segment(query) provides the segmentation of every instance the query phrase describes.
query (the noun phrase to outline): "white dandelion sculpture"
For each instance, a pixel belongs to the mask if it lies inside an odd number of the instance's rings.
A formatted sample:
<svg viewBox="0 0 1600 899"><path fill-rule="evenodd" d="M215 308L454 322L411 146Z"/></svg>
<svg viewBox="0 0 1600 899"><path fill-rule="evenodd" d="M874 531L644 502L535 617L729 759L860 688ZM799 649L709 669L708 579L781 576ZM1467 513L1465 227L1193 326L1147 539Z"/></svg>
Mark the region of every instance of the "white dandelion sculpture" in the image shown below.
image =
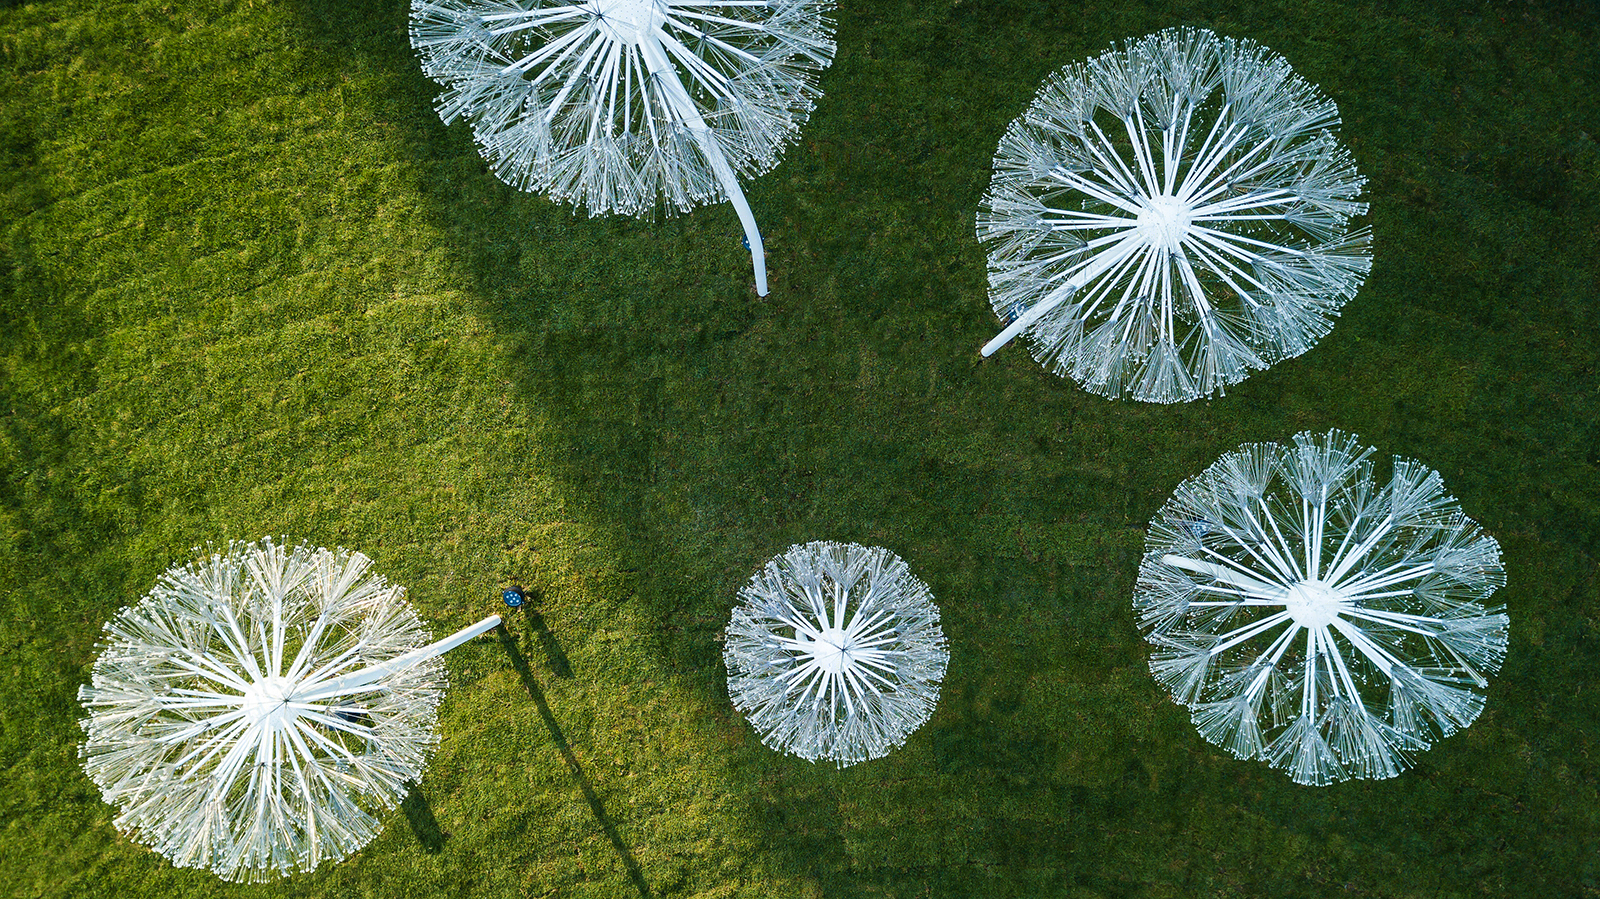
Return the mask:
<svg viewBox="0 0 1600 899"><path fill-rule="evenodd" d="M767 746L811 761L828 760L842 767L885 755L931 717L948 660L947 646L929 590L898 556L883 548L825 542L797 545L772 560L742 589L727 632L724 652L732 701L758 731Z"/></svg>
<svg viewBox="0 0 1600 899"><path fill-rule="evenodd" d="M382 828L381 814L396 807L422 773L435 738L436 711L447 682L438 655L499 624L495 615L434 644L398 587L367 571L370 560L360 553L284 546L265 538L165 572L151 593L110 620L105 626L106 644L79 696L86 708L85 768L116 813L116 827L181 867L207 868L226 880L261 882L346 857L368 843Z"/></svg>
<svg viewBox="0 0 1600 899"><path fill-rule="evenodd" d="M469 119L482 152L498 177L515 187L586 207L591 214L646 215L664 199L668 212L726 200L733 203L751 251L759 295L768 294L762 238L736 176L755 177L771 169L815 105L819 73L831 63L834 48L824 0L412 0L410 35L425 73L444 86L437 108L445 122Z"/></svg>
<svg viewBox="0 0 1600 899"><path fill-rule="evenodd" d="M1264 760L1303 784L1321 785L1352 778L1380 779L1396 776L1423 749L1475 721L1483 707L1487 677L1499 669L1507 647L1508 616L1487 600L1505 582L1499 547L1445 492L1439 475L1420 463L1395 456L1387 485L1375 483L1370 454L1354 436L1331 430L1326 435L1298 434L1291 445L1250 444L1230 453L1178 488L1151 523L1133 605L1154 649L1150 667L1177 701L1189 707L1201 735L1240 758Z"/></svg>
<svg viewBox="0 0 1600 899"><path fill-rule="evenodd" d="M1358 289L1370 268L1370 233L1349 228L1350 219L1367 211L1356 199L1365 183L1333 132L1339 121L1336 104L1292 71L1285 60L1250 41L1221 38L1207 30L1175 27L1132 42L1052 75L1026 113L1012 123L999 144L993 178L978 215L977 236L987 245L991 304L1008 326L982 350L987 356L1025 332L1039 361L1102 396L1168 403L1218 394L1253 371L1304 352L1332 328L1332 319Z"/></svg>

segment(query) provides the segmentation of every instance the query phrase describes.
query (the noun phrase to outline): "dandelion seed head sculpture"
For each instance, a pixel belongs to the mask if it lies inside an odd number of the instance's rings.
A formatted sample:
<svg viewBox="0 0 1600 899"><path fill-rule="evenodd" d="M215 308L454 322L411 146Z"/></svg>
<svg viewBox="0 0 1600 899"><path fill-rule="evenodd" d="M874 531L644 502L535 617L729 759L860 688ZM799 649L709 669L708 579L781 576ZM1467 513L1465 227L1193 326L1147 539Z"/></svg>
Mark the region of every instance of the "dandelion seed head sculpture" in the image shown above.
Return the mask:
<svg viewBox="0 0 1600 899"><path fill-rule="evenodd" d="M1101 396L1167 403L1219 394L1254 370L1303 353L1332 328L1332 319L1359 288L1370 267L1370 233L1348 227L1367 207L1356 199L1365 183L1333 132L1339 121L1335 104L1292 71L1284 59L1249 41L1222 38L1207 30L1175 27L1137 40L1052 75L1026 113L1011 124L998 146L992 183L981 204L976 232L988 251L991 304L1008 327L982 350L988 356L1020 333L1026 335L1038 360Z"/></svg>
<svg viewBox="0 0 1600 899"><path fill-rule="evenodd" d="M830 760L843 767L887 754L932 715L948 659L947 645L927 586L910 574L907 564L887 549L826 542L797 545L770 561L742 590L726 634L725 655L733 704L749 718L767 746L811 761Z"/></svg>
<svg viewBox="0 0 1600 899"><path fill-rule="evenodd" d="M367 572L371 560L360 554L263 541L231 544L226 552L165 572L149 595L121 611L105 625L106 644L79 696L86 710L85 770L117 812L116 827L181 867L207 868L227 880L261 882L349 856L382 830L379 815L398 806L437 742L433 727L447 680L437 655L500 623L494 616L430 646L422 624L403 599L403 589Z"/></svg>
<svg viewBox="0 0 1600 899"><path fill-rule="evenodd" d="M668 212L725 200L734 203L752 249L760 294L767 294L760 235L735 175L753 177L772 169L815 105L819 73L831 63L834 50L826 0L412 0L410 34L424 71L445 87L437 107L444 121L469 120L482 152L498 177L515 187L586 207L591 214L645 215L664 205Z"/></svg>
<svg viewBox="0 0 1600 899"><path fill-rule="evenodd" d="M1191 713L1201 735L1240 758L1264 760L1303 784L1321 785L1352 778L1382 779L1395 776L1434 741L1469 725L1483 709L1487 677L1498 670L1506 652L1508 616L1487 600L1505 582L1498 545L1445 494L1439 474L1414 461L1395 457L1387 485L1376 483L1370 454L1353 435L1332 431L1324 435L1298 434L1291 445L1250 444L1228 454L1178 489L1151 523L1133 605L1152 645L1151 671Z"/></svg>

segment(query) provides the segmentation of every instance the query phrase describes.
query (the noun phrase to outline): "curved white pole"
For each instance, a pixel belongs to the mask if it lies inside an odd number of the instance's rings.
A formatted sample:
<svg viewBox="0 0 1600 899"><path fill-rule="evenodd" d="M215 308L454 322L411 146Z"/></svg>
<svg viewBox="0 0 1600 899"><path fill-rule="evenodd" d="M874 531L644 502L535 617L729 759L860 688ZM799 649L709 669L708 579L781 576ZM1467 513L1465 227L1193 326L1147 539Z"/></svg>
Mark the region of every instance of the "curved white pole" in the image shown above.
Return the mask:
<svg viewBox="0 0 1600 899"><path fill-rule="evenodd" d="M652 35L641 35L638 44L650 73L662 83L667 97L690 130L730 199L743 226L751 253L758 295L768 296L768 289L764 256L764 245L752 212L740 186L717 141L684 87L677 71L666 58L658 39Z"/></svg>

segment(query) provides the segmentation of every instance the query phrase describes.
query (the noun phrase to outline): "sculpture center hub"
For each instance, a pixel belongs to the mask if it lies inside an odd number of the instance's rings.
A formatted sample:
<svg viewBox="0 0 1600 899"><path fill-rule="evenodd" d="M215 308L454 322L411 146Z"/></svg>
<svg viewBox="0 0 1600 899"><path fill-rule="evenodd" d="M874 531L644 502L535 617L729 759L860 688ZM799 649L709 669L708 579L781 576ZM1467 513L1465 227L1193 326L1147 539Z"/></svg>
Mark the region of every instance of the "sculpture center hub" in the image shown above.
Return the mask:
<svg viewBox="0 0 1600 899"><path fill-rule="evenodd" d="M808 649L808 654L817 665L830 675L839 675L853 663L852 654L856 647L855 640L839 628L824 629Z"/></svg>
<svg viewBox="0 0 1600 899"><path fill-rule="evenodd" d="M1306 628L1323 627L1331 623L1343 611L1351 607L1349 601L1335 589L1320 580L1310 580L1297 583L1289 587L1285 599L1286 607L1296 624Z"/></svg>
<svg viewBox="0 0 1600 899"><path fill-rule="evenodd" d="M593 0L589 5L590 11L598 17L602 25L620 41L635 44L642 43L650 34L659 29L666 19L665 14L658 0Z"/></svg>
<svg viewBox="0 0 1600 899"><path fill-rule="evenodd" d="M241 707L247 719L253 724L261 725L271 730L286 729L298 714L288 705L298 683L285 677L270 677L250 684L243 695Z"/></svg>
<svg viewBox="0 0 1600 899"><path fill-rule="evenodd" d="M1181 242L1188 234L1192 220L1191 208L1188 204L1174 196L1164 195L1148 199L1139 213L1136 226L1148 245L1174 253L1180 250Z"/></svg>

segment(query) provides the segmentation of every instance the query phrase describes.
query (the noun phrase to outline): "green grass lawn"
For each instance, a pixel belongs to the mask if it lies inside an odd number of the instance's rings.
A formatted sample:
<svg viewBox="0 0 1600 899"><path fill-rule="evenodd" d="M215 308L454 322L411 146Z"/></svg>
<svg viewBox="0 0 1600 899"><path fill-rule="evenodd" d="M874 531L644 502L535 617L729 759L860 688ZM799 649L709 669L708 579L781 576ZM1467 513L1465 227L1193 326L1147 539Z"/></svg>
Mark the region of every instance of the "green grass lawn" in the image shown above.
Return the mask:
<svg viewBox="0 0 1600 899"><path fill-rule="evenodd" d="M1153 6L1103 0L853 0L837 12L839 50L814 117L778 169L747 186L770 253L771 297L757 298L731 206L653 222L588 218L492 179L462 126L443 127L408 47L400 0L0 2L0 894L16 896L683 897L1575 897L1600 895L1600 67L1600 10L1591 3L1172 0ZM996 331L972 223L998 137L1051 70L1133 35L1188 23L1265 43L1336 100L1372 205L1373 274L1321 345L1211 400L1169 407L1103 401L1042 370L1019 344L983 361L976 349ZM1238 444L1336 427L1429 465L1504 548L1512 646L1481 719L1394 780L1308 789L1209 745L1150 675L1130 601L1146 523L1178 483ZM532 610L451 655L441 745L428 774L375 842L347 861L268 887L235 886L169 863L121 837L78 761L78 703L102 623L198 546L269 534L365 551L441 635L495 610L502 583L530 586ZM738 588L767 557L814 538L889 546L933 589L952 650L934 719L890 756L841 771L771 753L729 705L718 640Z"/></svg>

